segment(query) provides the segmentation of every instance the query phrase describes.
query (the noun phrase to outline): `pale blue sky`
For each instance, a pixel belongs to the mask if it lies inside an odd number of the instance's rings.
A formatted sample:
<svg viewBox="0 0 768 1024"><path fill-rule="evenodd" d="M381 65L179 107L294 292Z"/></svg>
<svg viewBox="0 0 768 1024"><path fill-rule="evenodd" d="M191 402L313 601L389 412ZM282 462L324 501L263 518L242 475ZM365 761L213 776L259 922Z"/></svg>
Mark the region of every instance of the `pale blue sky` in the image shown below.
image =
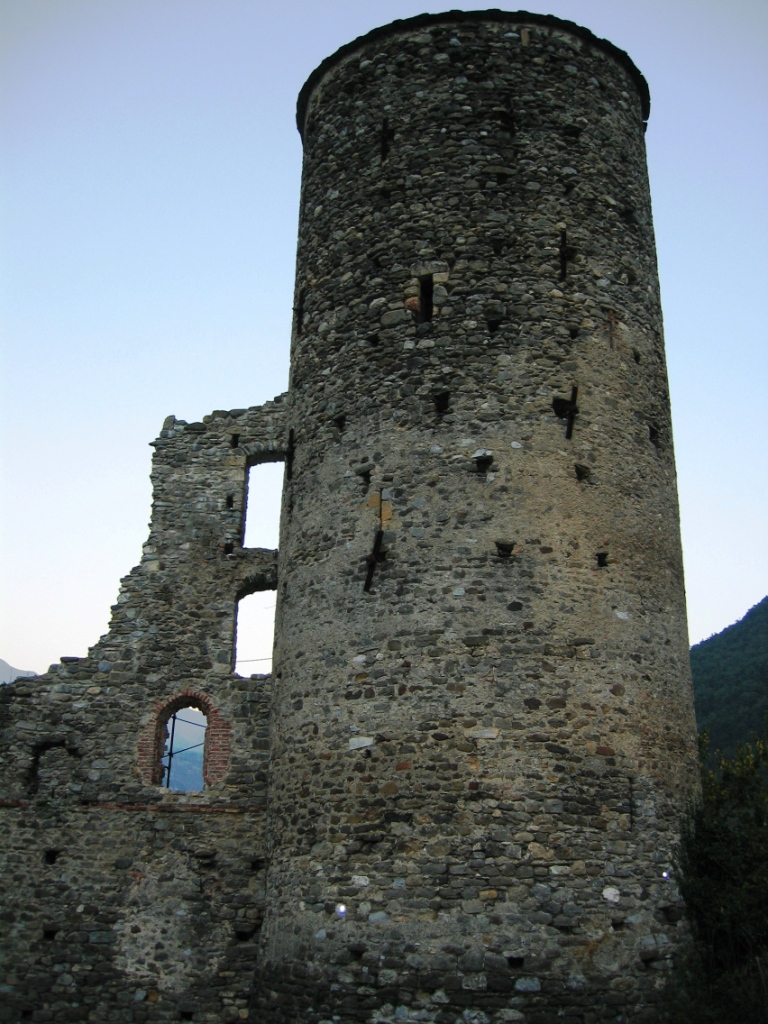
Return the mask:
<svg viewBox="0 0 768 1024"><path fill-rule="evenodd" d="M0 297L2 320L2 533L0 655L19 668L42 670L62 655L81 654L105 631L121 578L138 562L150 509L150 443L170 412L192 422L213 409L257 405L286 387L301 151L293 117L297 92L312 69L341 44L395 18L456 7L412 0L282 0L4 0L0 8ZM666 329L692 642L735 621L768 592L766 413L768 308L768 2L755 0L549 0L526 7L579 22L627 51L649 81L653 103L647 137Z"/></svg>

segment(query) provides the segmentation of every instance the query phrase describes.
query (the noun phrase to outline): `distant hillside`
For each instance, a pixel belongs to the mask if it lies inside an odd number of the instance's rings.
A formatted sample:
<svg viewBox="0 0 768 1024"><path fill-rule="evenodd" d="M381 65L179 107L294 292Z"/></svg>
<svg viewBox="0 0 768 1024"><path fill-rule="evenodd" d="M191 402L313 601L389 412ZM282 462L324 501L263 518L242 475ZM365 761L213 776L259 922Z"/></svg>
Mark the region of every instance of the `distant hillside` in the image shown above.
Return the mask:
<svg viewBox="0 0 768 1024"><path fill-rule="evenodd" d="M5 661L0 658L0 684L8 683L20 677L28 677L37 674L31 671L16 669Z"/></svg>
<svg viewBox="0 0 768 1024"><path fill-rule="evenodd" d="M706 728L710 730L711 747L732 754L738 742L749 740L756 734L762 734L768 710L768 596L738 622L692 648L690 654L698 730Z"/></svg>

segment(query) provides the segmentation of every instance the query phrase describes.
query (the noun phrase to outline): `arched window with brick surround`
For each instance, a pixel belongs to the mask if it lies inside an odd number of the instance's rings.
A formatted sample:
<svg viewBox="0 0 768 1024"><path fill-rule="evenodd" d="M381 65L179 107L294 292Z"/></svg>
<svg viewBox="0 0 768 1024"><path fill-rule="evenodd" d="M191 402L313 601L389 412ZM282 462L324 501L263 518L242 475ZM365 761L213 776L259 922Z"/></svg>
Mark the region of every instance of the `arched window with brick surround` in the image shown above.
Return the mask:
<svg viewBox="0 0 768 1024"><path fill-rule="evenodd" d="M145 783L163 786L177 792L196 792L222 779L229 766L231 727L208 696L200 691L188 689L157 702L151 719L145 727L140 737L138 751L139 773ZM186 774L177 772L175 782L172 752L176 756L185 748L186 744L170 746L169 741L184 719L191 721L197 720L196 725L186 726L187 730L193 730L202 736L202 772ZM184 714L186 708L198 712L196 716Z"/></svg>
<svg viewBox="0 0 768 1024"><path fill-rule="evenodd" d="M185 792L200 792L203 788L203 768L207 717L200 709L187 705L173 712L166 725L166 739L164 752L161 758L162 776L162 785L169 790Z"/></svg>

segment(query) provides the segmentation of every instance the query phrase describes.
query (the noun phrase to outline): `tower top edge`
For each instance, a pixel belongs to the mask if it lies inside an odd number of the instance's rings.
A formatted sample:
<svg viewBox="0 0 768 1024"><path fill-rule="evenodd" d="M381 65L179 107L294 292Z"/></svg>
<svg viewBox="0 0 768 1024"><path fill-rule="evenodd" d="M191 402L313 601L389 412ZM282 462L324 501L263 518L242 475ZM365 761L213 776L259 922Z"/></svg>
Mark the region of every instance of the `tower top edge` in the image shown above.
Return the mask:
<svg viewBox="0 0 768 1024"><path fill-rule="evenodd" d="M588 42L592 46L605 52L626 70L637 88L641 100L643 120L647 120L650 112L650 94L647 81L627 53L609 41L597 36L588 29L570 21L553 16L523 11L512 12L496 9L467 11L455 10L431 14L422 14L406 19L400 19L376 28L344 45L322 61L309 76L299 92L296 117L298 130L302 136L309 99L315 87L328 71L357 50L372 42L433 25L446 24L476 24L493 22L556 29Z"/></svg>

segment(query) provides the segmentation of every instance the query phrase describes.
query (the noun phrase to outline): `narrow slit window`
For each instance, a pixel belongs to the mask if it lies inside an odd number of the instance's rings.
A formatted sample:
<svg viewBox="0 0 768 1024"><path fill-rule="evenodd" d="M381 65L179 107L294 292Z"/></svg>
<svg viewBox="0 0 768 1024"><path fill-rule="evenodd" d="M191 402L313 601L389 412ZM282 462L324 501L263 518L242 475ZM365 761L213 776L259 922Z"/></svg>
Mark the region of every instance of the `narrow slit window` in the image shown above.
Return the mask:
<svg viewBox="0 0 768 1024"><path fill-rule="evenodd" d="M203 769L207 716L199 709L188 705L175 711L169 716L166 726L166 738L161 762L162 784L164 788L177 792L199 792L204 788L203 777Z"/></svg>
<svg viewBox="0 0 768 1024"><path fill-rule="evenodd" d="M248 677L255 674L270 674L272 667L272 652L275 628L276 591L259 591L239 599L237 610L235 650L235 671L239 676Z"/></svg>
<svg viewBox="0 0 768 1024"><path fill-rule="evenodd" d="M260 464L250 467L248 474L243 546L247 548L259 548L274 549L278 547L280 507L284 469L283 462Z"/></svg>
<svg viewBox="0 0 768 1024"><path fill-rule="evenodd" d="M565 281L568 275L568 264L574 260L577 254L577 250L573 246L568 243L567 233L567 229L561 229L559 239L559 253L560 275L560 282Z"/></svg>
<svg viewBox="0 0 768 1024"><path fill-rule="evenodd" d="M289 432L285 463L285 471L287 480L291 480L293 475L293 467L296 447L295 442L295 432L292 427Z"/></svg>
<svg viewBox="0 0 768 1024"><path fill-rule="evenodd" d="M380 135L380 157L382 162L386 161L390 151L391 145L394 140L395 134L394 130L390 128L388 119L386 117L382 123Z"/></svg>
<svg viewBox="0 0 768 1024"><path fill-rule="evenodd" d="M306 293L306 288L301 288L298 293L296 306L295 307L295 327L296 335L301 335L303 331Z"/></svg>
<svg viewBox="0 0 768 1024"><path fill-rule="evenodd" d="M433 319L434 305L433 307L434 293L434 286L433 275L429 274L421 277L419 280L420 291L419 300L419 310L418 321L421 323L431 322Z"/></svg>

